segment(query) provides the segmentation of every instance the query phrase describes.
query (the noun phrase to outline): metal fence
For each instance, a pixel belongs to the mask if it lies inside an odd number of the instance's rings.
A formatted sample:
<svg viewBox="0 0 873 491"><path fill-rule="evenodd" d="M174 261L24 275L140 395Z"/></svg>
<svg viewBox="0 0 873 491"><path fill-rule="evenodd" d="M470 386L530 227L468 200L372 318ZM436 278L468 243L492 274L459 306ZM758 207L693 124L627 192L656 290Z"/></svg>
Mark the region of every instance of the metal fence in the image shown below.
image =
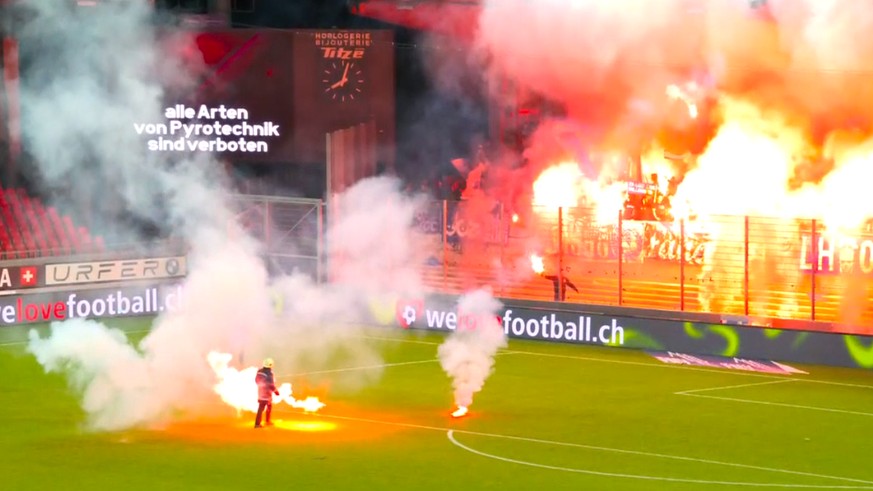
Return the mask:
<svg viewBox="0 0 873 491"><path fill-rule="evenodd" d="M416 217L415 225L428 258L421 270L426 284L433 291L456 294L488 284L499 297L709 313L763 319L787 319L822 322L821 328L839 332L873 334L873 306L870 301L870 288L873 283L873 231L869 227L837 232L816 220L731 216L719 216L701 220L666 222L625 220L620 214L605 217L588 208L535 209L521 216L507 211L503 206L473 201L430 202ZM321 200L249 195L233 196L237 222L264 246L265 259L276 274L303 272L320 281L326 281L325 234L325 204Z"/></svg>
<svg viewBox="0 0 873 491"><path fill-rule="evenodd" d="M236 220L249 234L263 244L264 252L270 268L276 273L285 274L300 272L308 274L318 281L322 281L324 277L323 241L324 213L324 203L319 199L291 198L272 196L237 195L233 197L236 213Z"/></svg>
<svg viewBox="0 0 873 491"><path fill-rule="evenodd" d="M771 319L790 319L836 323L823 328L845 332L866 332L873 318L868 292L873 278L873 234L867 229L838 233L828 230L823 223L813 220L733 216L719 216L701 220L680 220L672 223L626 220L619 214L603 217L588 208L535 209L525 217L508 213L501 207L467 202L437 202L417 216L417 230L429 240L429 263L424 268L424 278L432 289L455 294L486 283L504 298L532 299L732 315ZM541 259L541 271L534 270Z"/></svg>

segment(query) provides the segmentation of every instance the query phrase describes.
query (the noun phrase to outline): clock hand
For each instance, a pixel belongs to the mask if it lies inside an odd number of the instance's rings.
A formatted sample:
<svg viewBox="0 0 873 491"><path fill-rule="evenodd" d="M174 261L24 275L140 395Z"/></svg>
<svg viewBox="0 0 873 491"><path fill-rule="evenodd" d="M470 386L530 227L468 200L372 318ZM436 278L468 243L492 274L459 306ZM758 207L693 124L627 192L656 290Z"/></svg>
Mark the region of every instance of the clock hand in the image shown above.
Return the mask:
<svg viewBox="0 0 873 491"><path fill-rule="evenodd" d="M330 86L331 91L332 90L343 86L348 82L348 78L347 75L350 67L350 63L346 63L342 77L339 81Z"/></svg>

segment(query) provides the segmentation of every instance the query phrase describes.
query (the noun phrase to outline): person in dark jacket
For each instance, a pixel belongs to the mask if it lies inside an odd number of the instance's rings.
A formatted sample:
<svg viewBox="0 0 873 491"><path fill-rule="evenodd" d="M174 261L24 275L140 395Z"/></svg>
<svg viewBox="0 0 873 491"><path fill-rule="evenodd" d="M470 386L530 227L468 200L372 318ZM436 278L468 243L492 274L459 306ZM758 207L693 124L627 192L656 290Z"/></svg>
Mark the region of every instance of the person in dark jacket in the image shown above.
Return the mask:
<svg viewBox="0 0 873 491"><path fill-rule="evenodd" d="M274 363L272 359L268 358L264 360L262 368L258 370L255 381L258 387L258 408L254 428L262 428L261 422L263 416L265 421L265 426L272 426L271 418L272 404L272 395L280 395L275 383L272 368Z"/></svg>
<svg viewBox="0 0 873 491"><path fill-rule="evenodd" d="M566 271L562 276L550 274L541 271L540 276L552 282L554 293L554 301L566 301L567 287L578 293L579 291L575 284L573 284L567 276Z"/></svg>

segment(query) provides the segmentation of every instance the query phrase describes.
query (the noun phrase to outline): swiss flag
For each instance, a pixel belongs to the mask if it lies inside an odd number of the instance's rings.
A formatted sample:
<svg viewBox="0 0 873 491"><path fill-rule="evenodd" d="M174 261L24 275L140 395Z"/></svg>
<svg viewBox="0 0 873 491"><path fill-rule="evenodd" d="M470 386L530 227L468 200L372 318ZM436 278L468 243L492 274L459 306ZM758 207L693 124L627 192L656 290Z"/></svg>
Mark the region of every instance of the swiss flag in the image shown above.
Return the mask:
<svg viewBox="0 0 873 491"><path fill-rule="evenodd" d="M20 282L21 286L32 286L36 285L38 281L37 274L37 267L33 266L26 266L20 268Z"/></svg>

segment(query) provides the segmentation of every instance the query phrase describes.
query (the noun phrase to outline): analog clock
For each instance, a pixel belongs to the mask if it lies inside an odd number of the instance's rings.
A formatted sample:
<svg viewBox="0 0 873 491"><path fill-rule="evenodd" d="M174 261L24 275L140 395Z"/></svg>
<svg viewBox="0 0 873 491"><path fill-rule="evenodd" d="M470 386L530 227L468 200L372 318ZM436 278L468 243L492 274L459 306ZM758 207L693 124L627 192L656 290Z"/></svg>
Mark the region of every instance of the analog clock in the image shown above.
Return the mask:
<svg viewBox="0 0 873 491"><path fill-rule="evenodd" d="M327 63L322 72L321 80L324 94L331 99L340 102L348 102L353 101L361 97L364 83L364 79L360 62L348 60L335 60Z"/></svg>

